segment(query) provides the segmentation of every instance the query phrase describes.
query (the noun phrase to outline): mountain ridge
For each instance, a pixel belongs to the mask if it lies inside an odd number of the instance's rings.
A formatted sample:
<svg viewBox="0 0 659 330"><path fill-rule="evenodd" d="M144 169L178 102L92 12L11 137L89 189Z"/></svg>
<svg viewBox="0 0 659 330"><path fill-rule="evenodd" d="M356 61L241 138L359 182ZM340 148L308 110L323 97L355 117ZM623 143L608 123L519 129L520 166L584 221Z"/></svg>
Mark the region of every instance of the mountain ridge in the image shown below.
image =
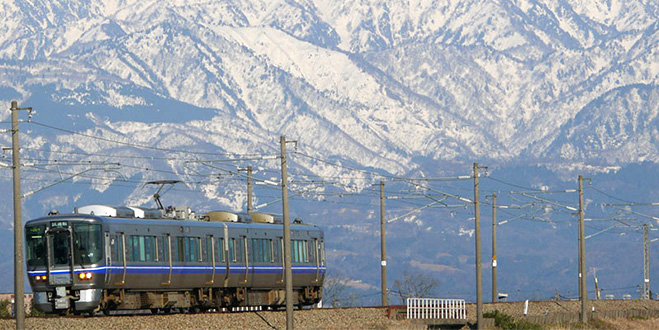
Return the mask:
<svg viewBox="0 0 659 330"><path fill-rule="evenodd" d="M614 177L617 172L643 173L659 163L658 103L659 52L659 6L651 1L523 0L497 1L283 1L241 0L226 2L157 0L28 1L0 0L0 17L5 23L0 29L0 103L16 100L35 109L31 122L21 122L22 158L37 165L24 167L24 192L40 191L26 199L25 217L38 217L53 208L69 209L82 203L150 205L147 180L182 179L186 184L171 189L171 199L203 212L215 209L243 210L246 202L241 166L252 161L258 177L265 185L255 202L272 205L281 196L266 182L278 182L278 136L297 141L291 152L293 203L300 214L316 217L327 229L329 257L348 277L364 279L366 286L376 287L378 265L372 257L378 235L372 208L378 202L373 195L363 205L346 197L371 193L372 185L383 179L403 196L421 199L434 192L409 178L467 177L474 161L507 176L504 181L489 180L490 190L574 186L574 173L583 171L601 179L609 195L622 188L630 201L656 197L656 191L646 187L637 192ZM471 274L472 214L464 207L454 210L439 207L413 213L424 204L387 202L401 207L388 214L393 218L412 212L392 225L392 262L426 271L435 262L454 274ZM533 269L509 276L506 286L515 287L513 277L560 278L577 267L570 255L572 222L543 209L507 238L514 241L508 256L518 265L533 263ZM541 253L523 251L551 236L557 242L548 258L539 260ZM470 197L473 188L454 183L436 189ZM424 246L437 240L449 252L425 254ZM446 284L466 292L469 288L464 279L448 278ZM9 167L2 167L3 192L9 193ZM611 256L598 256L598 262L613 274ZM38 190L72 174L69 184ZM443 196L436 205L453 205L452 197ZM0 145L11 145L10 136L0 134ZM318 206L311 202L340 203L340 207ZM11 214L10 204L2 203L0 211ZM10 113L0 112L0 120L6 125ZM270 212L280 212L275 206L263 206ZM418 240L410 244L400 243L416 236Z"/></svg>

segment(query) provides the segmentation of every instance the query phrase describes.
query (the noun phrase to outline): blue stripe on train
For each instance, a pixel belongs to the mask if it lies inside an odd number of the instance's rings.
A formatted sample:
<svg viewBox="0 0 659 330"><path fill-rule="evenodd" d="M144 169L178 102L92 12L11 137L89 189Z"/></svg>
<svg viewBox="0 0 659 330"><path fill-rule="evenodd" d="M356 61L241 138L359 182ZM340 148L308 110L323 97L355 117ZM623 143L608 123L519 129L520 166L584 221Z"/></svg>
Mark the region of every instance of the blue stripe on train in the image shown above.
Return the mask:
<svg viewBox="0 0 659 330"><path fill-rule="evenodd" d="M168 266L145 265L126 265L126 274L168 274L170 269ZM213 268L209 266L172 266L172 274L212 274ZM111 265L92 268L80 269L81 268L74 269L74 275L83 272L99 273L104 274L108 270L114 274L122 274L124 269L123 265ZM283 272L283 267L279 266L249 266L249 273L256 274L277 274ZM326 267L319 268L306 266L292 266L293 273L302 274L315 274L318 269L322 275L326 272ZM241 274L245 272L245 266L230 266L230 274ZM44 270L28 271L28 276L44 275L48 273ZM50 274L64 274L70 272L67 270L54 270ZM216 267L215 272L217 274L224 273L225 267Z"/></svg>

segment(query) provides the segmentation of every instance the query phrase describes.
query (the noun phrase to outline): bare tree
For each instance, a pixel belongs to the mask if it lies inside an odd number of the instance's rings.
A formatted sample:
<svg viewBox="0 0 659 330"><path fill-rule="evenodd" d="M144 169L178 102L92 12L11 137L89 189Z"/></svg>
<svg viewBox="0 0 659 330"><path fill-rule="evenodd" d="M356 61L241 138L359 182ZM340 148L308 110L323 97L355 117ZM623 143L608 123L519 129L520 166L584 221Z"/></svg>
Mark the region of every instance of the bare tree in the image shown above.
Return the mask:
<svg viewBox="0 0 659 330"><path fill-rule="evenodd" d="M340 307L354 307L361 299L361 295L356 292L347 293L348 285L347 286L348 280L342 278L341 273L327 273L323 285L323 303L335 308Z"/></svg>
<svg viewBox="0 0 659 330"><path fill-rule="evenodd" d="M423 298L428 297L433 294L435 289L440 285L440 281L428 274L419 273L411 274L407 272L404 272L402 278L394 280L394 289L399 296L403 304L405 303L407 298Z"/></svg>

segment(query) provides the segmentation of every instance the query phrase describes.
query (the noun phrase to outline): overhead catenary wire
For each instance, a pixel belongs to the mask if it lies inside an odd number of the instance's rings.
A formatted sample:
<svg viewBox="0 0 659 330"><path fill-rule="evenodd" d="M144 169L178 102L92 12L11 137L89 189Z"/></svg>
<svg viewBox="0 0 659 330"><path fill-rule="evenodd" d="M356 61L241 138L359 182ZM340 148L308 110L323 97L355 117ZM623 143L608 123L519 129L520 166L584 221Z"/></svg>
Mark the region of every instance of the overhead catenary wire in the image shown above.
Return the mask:
<svg viewBox="0 0 659 330"><path fill-rule="evenodd" d="M235 155L232 153L224 153L206 152L168 148L156 147L143 144L140 144L123 141L116 140L79 132L74 131L42 123L32 120L31 123L35 125L59 131L74 135L81 136L101 141L142 149L161 151L168 152L187 154L202 155Z"/></svg>
<svg viewBox="0 0 659 330"><path fill-rule="evenodd" d="M118 158L131 159L178 161L190 164L196 164L221 171L221 173L213 172L208 173L196 170L177 170L122 164L122 168L180 176L196 177L211 180L220 180L219 176L234 175L235 170L211 164L221 162L238 162L243 161L276 159L273 155L253 154L245 154L241 156L231 153L223 154L155 147L104 137L64 129L50 125L32 121L33 124L68 133L126 146L163 152L178 153L189 156L177 157L165 157L134 155L116 155L70 152L53 150L35 149L35 152L70 154L91 157L109 157L118 156ZM417 178L404 178L375 171L363 170L311 156L298 151L290 154L304 157L343 169L367 175L367 177L360 176L340 175L325 176L307 173L294 173L301 177L311 177L320 178L325 180L309 180L308 184L321 186L326 185L325 189L330 186L334 186L340 189L361 189L359 186L346 185L336 181L323 181L328 179L351 180L372 180L376 178L385 178L400 181L407 183L417 182L416 187L437 192L442 196L454 198L466 203L472 203L471 199L435 188L418 184L420 182L460 181L470 179L472 176L460 176ZM308 198L314 198L319 201L336 197L322 191L306 191L299 194L299 197ZM490 176L482 176L495 182L531 192L542 192L544 190L526 187L512 183ZM216 159L199 159L198 155L229 155L236 158ZM546 199L540 199L541 202L570 209L559 202ZM370 190L364 190L348 195L353 197L371 194ZM413 205L416 203L399 198L397 202ZM292 185L300 185L305 184L302 180L291 180ZM100 179L112 182L117 178L107 177ZM418 197L433 200L431 194ZM269 180L255 177L256 181L266 182ZM457 189L467 191L468 188L454 187L450 190ZM84 175L80 177L98 179L98 177ZM423 205L416 204L417 208L428 208ZM276 171L265 169L264 173ZM561 212L560 208L549 210ZM280 189L266 186L265 189ZM395 194L398 192L390 192L387 194ZM62 161L59 166L65 166ZM528 220L537 220L533 217ZM47 167L50 164L42 164ZM236 176L241 177L240 172ZM336 196L342 196L338 192ZM436 204L429 207L436 207Z"/></svg>

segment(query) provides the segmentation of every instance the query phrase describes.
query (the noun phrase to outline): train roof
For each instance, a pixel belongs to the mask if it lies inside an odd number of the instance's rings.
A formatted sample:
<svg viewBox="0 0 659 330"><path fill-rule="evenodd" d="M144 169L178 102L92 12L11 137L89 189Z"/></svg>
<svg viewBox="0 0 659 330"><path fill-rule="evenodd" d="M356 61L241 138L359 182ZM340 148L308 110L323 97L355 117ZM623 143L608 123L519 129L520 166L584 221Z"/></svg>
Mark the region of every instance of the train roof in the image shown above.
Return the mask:
<svg viewBox="0 0 659 330"><path fill-rule="evenodd" d="M127 210L139 208L127 207L107 207L110 212L100 212L100 214L96 214L92 211L89 213L83 213L79 210L88 211L91 209L82 207L75 209L75 213L63 214L53 211L47 216L33 219L26 222L25 225L34 223L47 222L61 220L72 220L98 222L117 224L134 224L150 226L157 225L172 225L200 227L208 226L214 224L219 227L226 226L236 228L257 228L270 229L284 223L281 219L277 219L270 215L259 213L232 213L224 211L214 211L198 217L190 217L186 214L184 218L176 217L168 217L163 214L158 217L153 216L157 213L151 213L151 217L144 217L144 213L139 213L143 217L136 217L134 213L127 212ZM318 228L316 225L304 223L299 219L295 219L291 224L292 229L307 230ZM224 214L222 218L207 215L218 212ZM98 206L92 210L99 210ZM147 209L147 216L151 210ZM225 219L228 214L230 219ZM116 212L111 210L116 208Z"/></svg>

